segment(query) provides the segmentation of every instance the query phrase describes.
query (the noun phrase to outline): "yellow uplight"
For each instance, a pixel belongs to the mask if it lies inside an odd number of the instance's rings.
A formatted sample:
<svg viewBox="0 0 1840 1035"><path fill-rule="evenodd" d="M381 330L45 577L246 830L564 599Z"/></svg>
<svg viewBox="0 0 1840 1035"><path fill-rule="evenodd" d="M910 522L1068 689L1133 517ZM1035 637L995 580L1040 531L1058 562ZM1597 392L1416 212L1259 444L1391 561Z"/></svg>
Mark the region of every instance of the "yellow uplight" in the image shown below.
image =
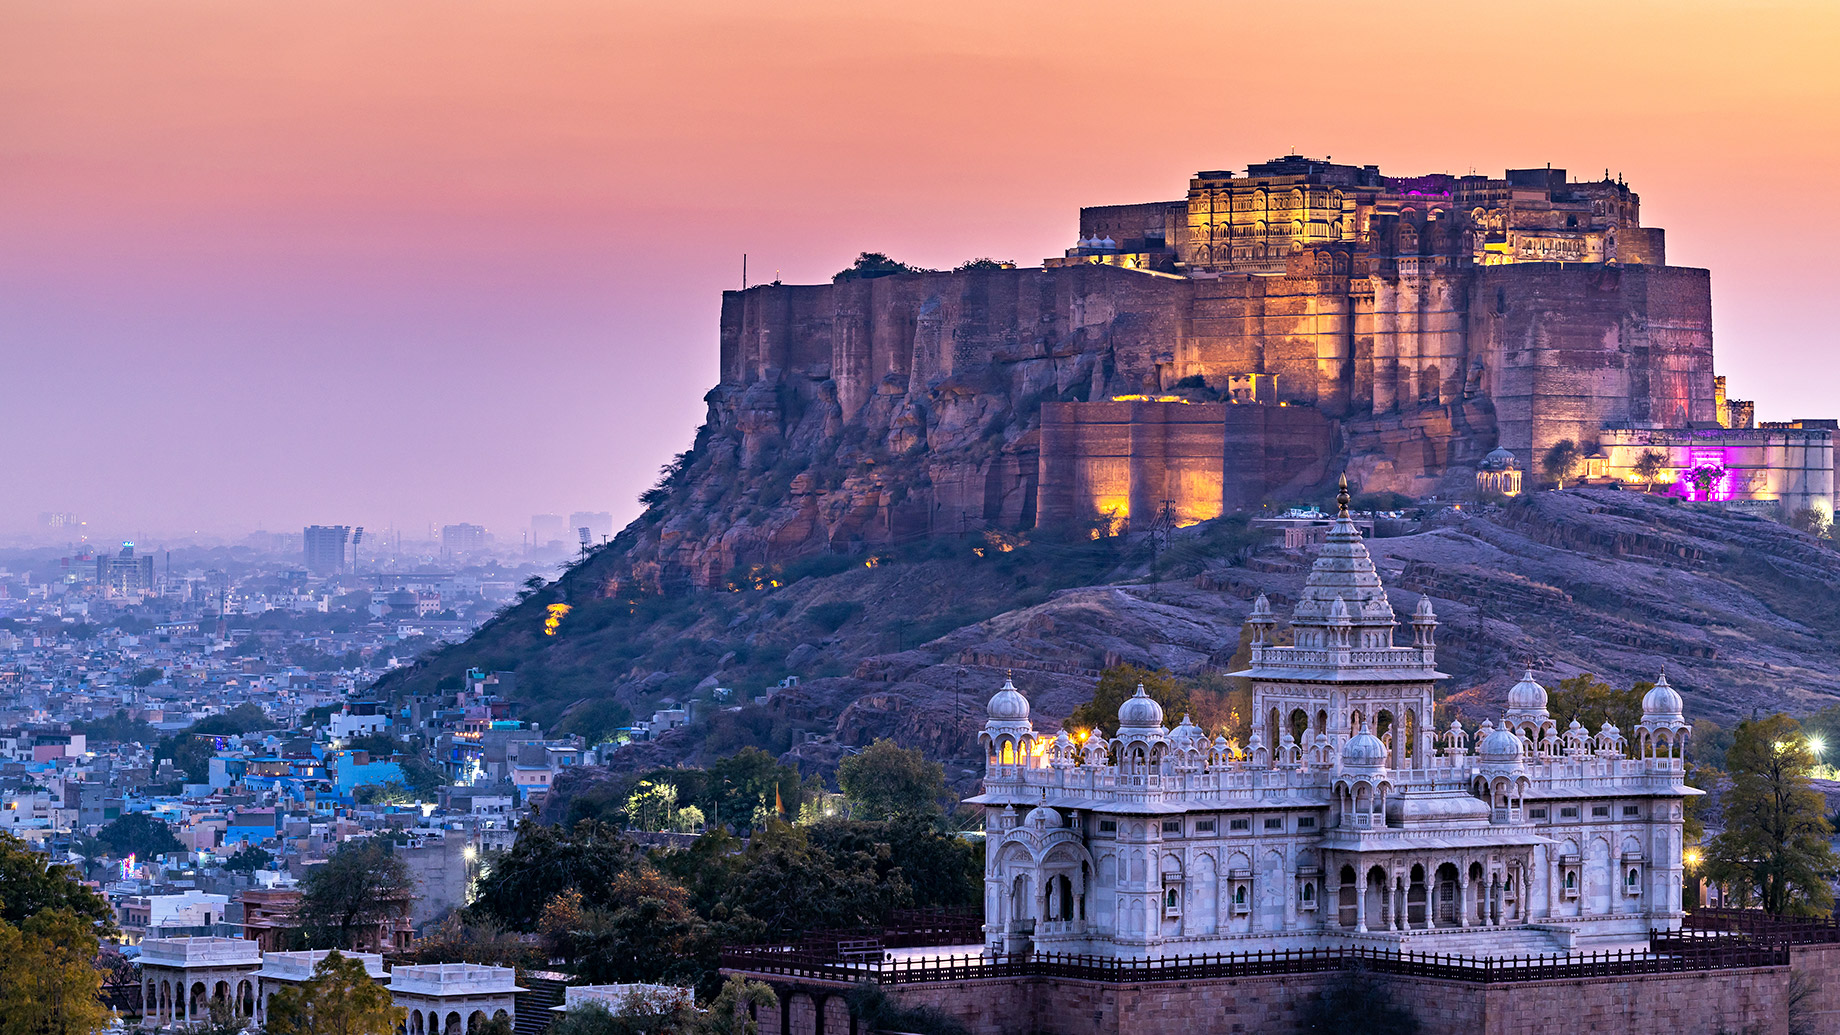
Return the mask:
<svg viewBox="0 0 1840 1035"><path fill-rule="evenodd" d="M572 609L570 605L563 603L549 604L546 609L547 613L544 623L545 635L554 636L562 620Z"/></svg>
<svg viewBox="0 0 1840 1035"><path fill-rule="evenodd" d="M1703 860L1703 853L1699 848L1693 847L1689 847L1683 851L1683 861L1688 868L1697 868Z"/></svg>

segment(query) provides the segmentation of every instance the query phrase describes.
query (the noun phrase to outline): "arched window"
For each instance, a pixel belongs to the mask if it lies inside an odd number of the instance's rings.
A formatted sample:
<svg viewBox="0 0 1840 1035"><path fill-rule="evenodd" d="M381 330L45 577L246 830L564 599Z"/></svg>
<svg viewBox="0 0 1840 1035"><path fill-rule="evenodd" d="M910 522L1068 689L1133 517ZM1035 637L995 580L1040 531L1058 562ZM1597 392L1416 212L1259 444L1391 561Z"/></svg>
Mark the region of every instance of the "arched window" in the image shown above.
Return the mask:
<svg viewBox="0 0 1840 1035"><path fill-rule="evenodd" d="M1632 868L1627 872L1626 883L1629 888L1636 888L1639 884L1639 870Z"/></svg>
<svg viewBox="0 0 1840 1035"><path fill-rule="evenodd" d="M1165 907L1169 909L1175 909L1179 903L1179 893L1176 887L1171 886L1166 888L1165 893Z"/></svg>
<svg viewBox="0 0 1840 1035"><path fill-rule="evenodd" d="M1001 758L1001 764L1006 765L1010 765L1015 764L1016 759L1014 746L1010 741L1006 740L1002 743Z"/></svg>
<svg viewBox="0 0 1840 1035"><path fill-rule="evenodd" d="M1313 882L1306 882L1303 888L1302 899L1305 903L1313 903L1315 900L1315 891Z"/></svg>
<svg viewBox="0 0 1840 1035"><path fill-rule="evenodd" d="M1565 875L1565 888L1569 891L1576 890L1577 884L1577 875L1575 871L1568 871Z"/></svg>

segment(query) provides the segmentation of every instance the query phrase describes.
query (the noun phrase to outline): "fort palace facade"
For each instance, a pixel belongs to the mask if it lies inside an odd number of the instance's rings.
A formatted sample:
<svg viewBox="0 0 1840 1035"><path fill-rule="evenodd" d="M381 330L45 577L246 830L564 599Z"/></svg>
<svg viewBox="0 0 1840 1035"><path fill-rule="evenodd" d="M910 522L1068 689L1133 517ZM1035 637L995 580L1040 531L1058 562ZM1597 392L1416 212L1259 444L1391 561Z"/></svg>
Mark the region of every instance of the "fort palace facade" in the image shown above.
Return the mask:
<svg viewBox="0 0 1840 1035"><path fill-rule="evenodd" d="M1253 607L1250 679L1258 720L1243 747L1207 735L1184 716L1171 730L1161 707L1141 690L1121 706L1112 738L1035 730L1025 697L1008 682L990 701L981 740L989 758L981 802L987 812L986 945L994 953L1042 951L1121 956L1256 951L1350 944L1469 955L1552 952L1631 941L1681 924L1683 804L1698 791L1684 785L1684 749L1689 730L1680 695L1662 678L1644 699L1642 722L1632 730L1590 729L1547 713L1547 695L1530 672L1510 691L1506 713L1474 730L1434 724L1436 618L1426 597L1408 620L1410 645L1395 645L1396 616L1345 503L1292 612L1292 646L1273 642L1277 620L1263 595Z"/></svg>

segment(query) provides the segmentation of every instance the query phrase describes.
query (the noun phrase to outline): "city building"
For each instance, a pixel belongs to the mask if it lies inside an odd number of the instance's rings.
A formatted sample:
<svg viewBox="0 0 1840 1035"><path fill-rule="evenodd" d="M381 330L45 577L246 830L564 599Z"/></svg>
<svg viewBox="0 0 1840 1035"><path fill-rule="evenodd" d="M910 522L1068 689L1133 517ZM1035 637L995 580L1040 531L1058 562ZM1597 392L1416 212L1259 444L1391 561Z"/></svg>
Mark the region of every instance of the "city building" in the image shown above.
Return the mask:
<svg viewBox="0 0 1840 1035"><path fill-rule="evenodd" d="M1504 447L1497 447L1488 454L1477 468L1477 492L1482 495L1498 495L1510 497L1519 495L1522 490L1522 472L1519 462L1512 452Z"/></svg>
<svg viewBox="0 0 1840 1035"><path fill-rule="evenodd" d="M441 541L443 551L451 556L468 554L483 551L487 545L487 530L484 526L466 523L441 526Z"/></svg>
<svg viewBox="0 0 1840 1035"><path fill-rule="evenodd" d="M1348 516L1345 484L1340 509L1292 614L1293 646L1276 645L1277 618L1262 595L1252 611L1251 667L1238 674L1252 682L1255 722L1243 749L1207 736L1184 716L1174 727L1142 688L1121 706L1114 737L1033 730L1027 700L1008 682L990 701L982 739L988 759L982 803L987 813L986 942L991 952L1052 951L1113 957L1348 946L1496 957L1630 943L1681 925L1683 805L1698 792L1685 785L1684 750L1689 728L1679 695L1662 678L1644 700L1642 723L1632 730L1590 729L1547 713L1545 692L1529 673L1512 689L1501 720L1434 728L1435 616L1426 596L1408 620L1410 645L1394 644L1397 620L1364 543Z"/></svg>
<svg viewBox="0 0 1840 1035"><path fill-rule="evenodd" d="M133 542L124 542L116 556L97 556L96 585L105 597L140 599L155 589L153 559L150 555L137 556Z"/></svg>
<svg viewBox="0 0 1840 1035"><path fill-rule="evenodd" d="M309 572L318 575L340 574L346 570L346 547L351 531L350 526L330 526L312 525L305 528L302 535L305 564Z"/></svg>
<svg viewBox="0 0 1840 1035"><path fill-rule="evenodd" d="M572 512L569 517L569 539L576 542L581 529L587 529L590 544L597 544L614 534L613 519L610 512L599 511L595 512Z"/></svg>
<svg viewBox="0 0 1840 1035"><path fill-rule="evenodd" d="M534 548L540 548L554 544L573 544L577 540L569 521L560 515L552 514L532 515L530 545Z"/></svg>

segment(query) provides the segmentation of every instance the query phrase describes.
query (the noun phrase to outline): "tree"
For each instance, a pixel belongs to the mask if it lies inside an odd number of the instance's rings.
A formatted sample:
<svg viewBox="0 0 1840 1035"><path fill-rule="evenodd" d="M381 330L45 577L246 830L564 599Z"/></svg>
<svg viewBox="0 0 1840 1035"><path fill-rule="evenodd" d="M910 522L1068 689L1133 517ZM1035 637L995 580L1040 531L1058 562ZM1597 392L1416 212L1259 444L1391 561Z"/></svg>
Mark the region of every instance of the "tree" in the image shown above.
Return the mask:
<svg viewBox="0 0 1840 1035"><path fill-rule="evenodd" d="M237 735L272 728L274 724L259 704L245 702L226 712L200 720L189 727L187 732L204 735L221 736Z"/></svg>
<svg viewBox="0 0 1840 1035"><path fill-rule="evenodd" d="M1632 473L1644 483L1644 491L1652 493L1654 483L1667 468L1669 458L1665 452L1648 448L1640 454L1631 469Z"/></svg>
<svg viewBox="0 0 1840 1035"><path fill-rule="evenodd" d="M115 857L122 858L133 855L144 859L183 850L183 846L172 833L170 827L163 821L144 813L130 813L110 822L99 830L97 837Z"/></svg>
<svg viewBox="0 0 1840 1035"><path fill-rule="evenodd" d="M874 857L885 848L892 868L911 889L914 906L927 908L975 906L982 901L985 864L981 845L941 830L936 818L908 815L885 822L827 819L805 828L809 842L833 859L856 853Z"/></svg>
<svg viewBox="0 0 1840 1035"><path fill-rule="evenodd" d="M869 820L883 820L901 816L937 816L943 813L941 801L945 794L944 768L941 763L928 760L920 750L903 748L891 740L879 737L861 753L843 758L838 769L839 786L850 804L852 817Z"/></svg>
<svg viewBox="0 0 1840 1035"><path fill-rule="evenodd" d="M273 861L273 854L260 846L246 843L245 846L225 861L224 866L227 871L250 873L267 868Z"/></svg>
<svg viewBox="0 0 1840 1035"><path fill-rule="evenodd" d="M1568 438L1559 440L1547 449L1542 458L1542 467L1547 476L1556 480L1559 488L1563 489L1565 481L1572 477L1582 461L1581 451L1574 441Z"/></svg>
<svg viewBox="0 0 1840 1035"><path fill-rule="evenodd" d="M399 764L403 777L403 783L418 800L434 800L440 788L449 784L446 773L421 753L417 752L403 756Z"/></svg>
<svg viewBox="0 0 1840 1035"><path fill-rule="evenodd" d="M99 928L102 935L114 932L114 912L106 900L81 882L81 874L68 865L50 863L47 857L31 850L25 843L9 834L0 834L0 921L20 928L41 912L64 910Z"/></svg>
<svg viewBox="0 0 1840 1035"><path fill-rule="evenodd" d="M834 279L845 280L874 278L905 273L930 272L923 268L909 265L892 259L884 253L876 252L862 252L851 265L838 273Z"/></svg>
<svg viewBox="0 0 1840 1035"><path fill-rule="evenodd" d="M715 761L708 766L708 782L714 821L729 824L739 829L749 829L780 816L795 815L802 799L802 782L796 767L781 764L770 754L756 747L744 747L730 756Z"/></svg>
<svg viewBox="0 0 1840 1035"><path fill-rule="evenodd" d="M308 873L301 883L302 897L295 915L313 948L353 949L362 943L362 935L407 913L412 899L413 880L404 861L390 852L388 843L374 839L345 841L323 865Z"/></svg>
<svg viewBox="0 0 1840 1035"><path fill-rule="evenodd" d="M468 911L477 920L490 920L514 931L533 931L543 910L553 897L572 888L580 891L589 905L603 904L607 890L633 860L637 850L611 824L585 819L571 828L544 827L528 821L521 825L512 848L497 859L489 874L480 880L476 899Z"/></svg>
<svg viewBox="0 0 1840 1035"><path fill-rule="evenodd" d="M619 875L607 891L605 905L581 912L578 929L568 935L578 975L591 983L672 982L692 981L712 968L714 945L707 941L707 929L701 918L689 908L687 891L644 862Z"/></svg>
<svg viewBox="0 0 1840 1035"><path fill-rule="evenodd" d="M1770 915L1826 913L1835 904L1830 882L1840 865L1828 841L1833 831L1824 817L1826 800L1810 785L1810 773L1817 761L1802 730L1789 716L1778 714L1739 723L1725 761L1731 784L1723 796L1725 829L1708 846L1707 871L1717 883L1730 885L1741 900L1755 897Z"/></svg>
<svg viewBox="0 0 1840 1035"><path fill-rule="evenodd" d="M755 829L737 870L725 879L711 915L725 944L792 937L817 928L865 928L883 923L891 910L912 905L912 890L893 863L888 845L880 844L867 851L827 853L813 843L804 829L777 822Z"/></svg>
<svg viewBox="0 0 1840 1035"><path fill-rule="evenodd" d="M92 920L67 908L53 908L36 913L20 927L0 922L0 1035L92 1035L106 1027L112 1017L101 1001L102 972L95 964L99 943Z"/></svg>
<svg viewBox="0 0 1840 1035"><path fill-rule="evenodd" d="M1574 718L1594 734L1599 730L1603 722L1609 720L1627 737L1641 719L1643 698L1654 683L1639 681L1629 690L1619 690L1587 672L1562 680L1548 691L1548 712L1554 719L1562 732Z"/></svg>
<svg viewBox="0 0 1840 1035"><path fill-rule="evenodd" d="M1138 685L1144 685L1147 694L1163 707L1166 724L1172 726L1188 708L1188 693L1172 673L1165 669L1151 670L1128 664L1122 664L1106 669L1101 675L1096 686L1093 700L1075 709L1065 722L1068 729L1092 729L1092 735L1108 737L1116 731L1118 710L1125 700L1134 695Z"/></svg>
<svg viewBox="0 0 1840 1035"><path fill-rule="evenodd" d="M954 272L962 273L966 272L1000 270L1015 268L1015 263L1011 260L998 260L987 257L980 257L968 260L955 268Z"/></svg>
<svg viewBox="0 0 1840 1035"><path fill-rule="evenodd" d="M268 1004L265 1035L394 1035L406 1017L406 1009L394 1005L389 990L369 976L362 962L332 951L316 965L313 978L298 985L283 987Z"/></svg>

